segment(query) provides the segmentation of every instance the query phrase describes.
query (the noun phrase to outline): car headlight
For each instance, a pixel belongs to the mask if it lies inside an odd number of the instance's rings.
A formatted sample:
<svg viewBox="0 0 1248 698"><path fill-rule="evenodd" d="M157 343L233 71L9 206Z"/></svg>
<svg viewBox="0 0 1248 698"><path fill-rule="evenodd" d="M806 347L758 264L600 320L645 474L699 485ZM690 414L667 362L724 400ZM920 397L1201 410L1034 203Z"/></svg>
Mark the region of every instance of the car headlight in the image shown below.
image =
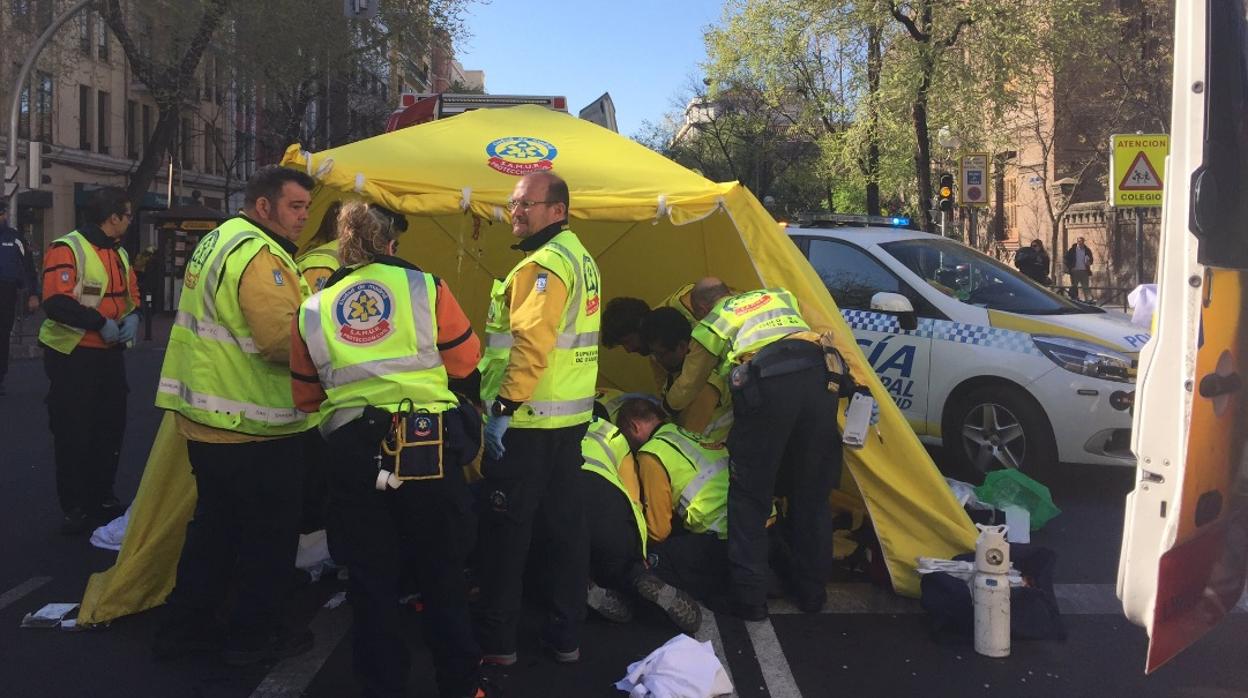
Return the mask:
<svg viewBox="0 0 1248 698"><path fill-rule="evenodd" d="M1033 336L1033 343L1047 357L1059 366L1071 372L1096 378L1124 383L1132 382L1133 378L1130 374L1131 360L1125 355L1095 344L1065 337L1047 336Z"/></svg>

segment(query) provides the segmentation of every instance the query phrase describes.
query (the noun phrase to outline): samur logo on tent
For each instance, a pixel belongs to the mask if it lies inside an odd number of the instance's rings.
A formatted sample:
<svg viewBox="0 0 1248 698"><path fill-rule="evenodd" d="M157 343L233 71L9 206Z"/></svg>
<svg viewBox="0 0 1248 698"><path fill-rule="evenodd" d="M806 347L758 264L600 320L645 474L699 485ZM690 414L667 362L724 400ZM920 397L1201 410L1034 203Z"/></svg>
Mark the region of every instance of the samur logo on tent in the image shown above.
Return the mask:
<svg viewBox="0 0 1248 698"><path fill-rule="evenodd" d="M512 136L497 139L489 143L485 149L489 158L487 162L489 167L505 174L521 176L540 170L549 170L553 168L552 161L557 157L558 151L554 145L544 140L530 137Z"/></svg>

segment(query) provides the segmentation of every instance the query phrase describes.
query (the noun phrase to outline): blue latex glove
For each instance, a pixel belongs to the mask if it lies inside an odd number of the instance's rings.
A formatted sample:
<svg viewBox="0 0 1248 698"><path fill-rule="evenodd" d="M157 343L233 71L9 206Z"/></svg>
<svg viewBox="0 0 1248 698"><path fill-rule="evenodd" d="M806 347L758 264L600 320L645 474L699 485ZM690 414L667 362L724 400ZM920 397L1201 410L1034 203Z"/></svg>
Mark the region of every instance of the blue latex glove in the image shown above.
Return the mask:
<svg viewBox="0 0 1248 698"><path fill-rule="evenodd" d="M139 322L138 314L132 313L122 320L120 324L119 337L119 342L128 343L134 341L137 337Z"/></svg>
<svg viewBox="0 0 1248 698"><path fill-rule="evenodd" d="M118 342L120 334L120 330L118 324L112 319L106 319L105 325L98 330L105 343L110 344L114 344Z"/></svg>
<svg viewBox="0 0 1248 698"><path fill-rule="evenodd" d="M484 446L486 454L494 460L500 460L504 454L503 438L509 426L512 417L508 415L504 416L495 416L491 415L484 429Z"/></svg>

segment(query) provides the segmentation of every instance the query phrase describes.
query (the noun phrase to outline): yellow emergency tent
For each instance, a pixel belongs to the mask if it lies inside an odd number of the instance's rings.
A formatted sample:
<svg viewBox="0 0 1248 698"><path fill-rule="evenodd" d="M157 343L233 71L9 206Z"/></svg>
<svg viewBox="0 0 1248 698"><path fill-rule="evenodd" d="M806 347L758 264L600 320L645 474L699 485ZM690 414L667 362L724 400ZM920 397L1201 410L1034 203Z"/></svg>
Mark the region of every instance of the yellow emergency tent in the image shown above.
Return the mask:
<svg viewBox="0 0 1248 698"><path fill-rule="evenodd" d="M861 450L846 450L846 490L858 492L875 525L896 592L918 595L917 556L951 557L974 548L975 530L925 451L866 361L822 282L756 198L739 183L714 183L636 143L589 122L535 105L502 109L486 109L397 131L315 154L290 147L282 164L313 174L318 183L305 236L311 236L332 201L360 197L408 215L409 230L400 241L400 254L446 280L481 332L492 281L503 277L518 259L505 206L519 174L550 167L568 182L571 192L571 225L601 267L603 302L617 296L637 296L655 304L680 285L711 274L739 289L781 285L796 294L807 322L818 329L834 329L857 382L868 385L882 407L879 428ZM158 436L116 567L91 579L79 622L97 623L160 603L171 585L176 554L192 505L161 493L195 487L175 439L163 445ZM628 389L652 389L646 361L616 350L601 353L601 382ZM155 537L145 518L160 517L165 536ZM164 582L157 584L152 572L139 567L163 564ZM160 555L144 554L141 549L159 545ZM180 469L178 475L156 474L170 468ZM163 497L158 505L148 505L148 497Z"/></svg>

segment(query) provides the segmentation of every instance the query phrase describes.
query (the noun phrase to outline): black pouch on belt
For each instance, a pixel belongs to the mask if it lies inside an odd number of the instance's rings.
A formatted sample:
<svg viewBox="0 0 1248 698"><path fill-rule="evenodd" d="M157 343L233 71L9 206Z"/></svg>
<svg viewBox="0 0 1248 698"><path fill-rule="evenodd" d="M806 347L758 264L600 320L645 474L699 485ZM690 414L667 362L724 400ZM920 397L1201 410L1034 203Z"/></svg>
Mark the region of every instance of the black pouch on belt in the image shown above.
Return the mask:
<svg viewBox="0 0 1248 698"><path fill-rule="evenodd" d="M415 412L410 410L410 402L407 410L403 406L394 414L391 430L382 444L382 451L392 459L393 472L399 481L440 479L444 476L443 465L443 448L444 444L443 413Z"/></svg>
<svg viewBox="0 0 1248 698"><path fill-rule="evenodd" d="M734 367L731 372L729 381L734 403L741 405L748 410L755 410L762 406L763 400L757 374L752 362L747 361Z"/></svg>

